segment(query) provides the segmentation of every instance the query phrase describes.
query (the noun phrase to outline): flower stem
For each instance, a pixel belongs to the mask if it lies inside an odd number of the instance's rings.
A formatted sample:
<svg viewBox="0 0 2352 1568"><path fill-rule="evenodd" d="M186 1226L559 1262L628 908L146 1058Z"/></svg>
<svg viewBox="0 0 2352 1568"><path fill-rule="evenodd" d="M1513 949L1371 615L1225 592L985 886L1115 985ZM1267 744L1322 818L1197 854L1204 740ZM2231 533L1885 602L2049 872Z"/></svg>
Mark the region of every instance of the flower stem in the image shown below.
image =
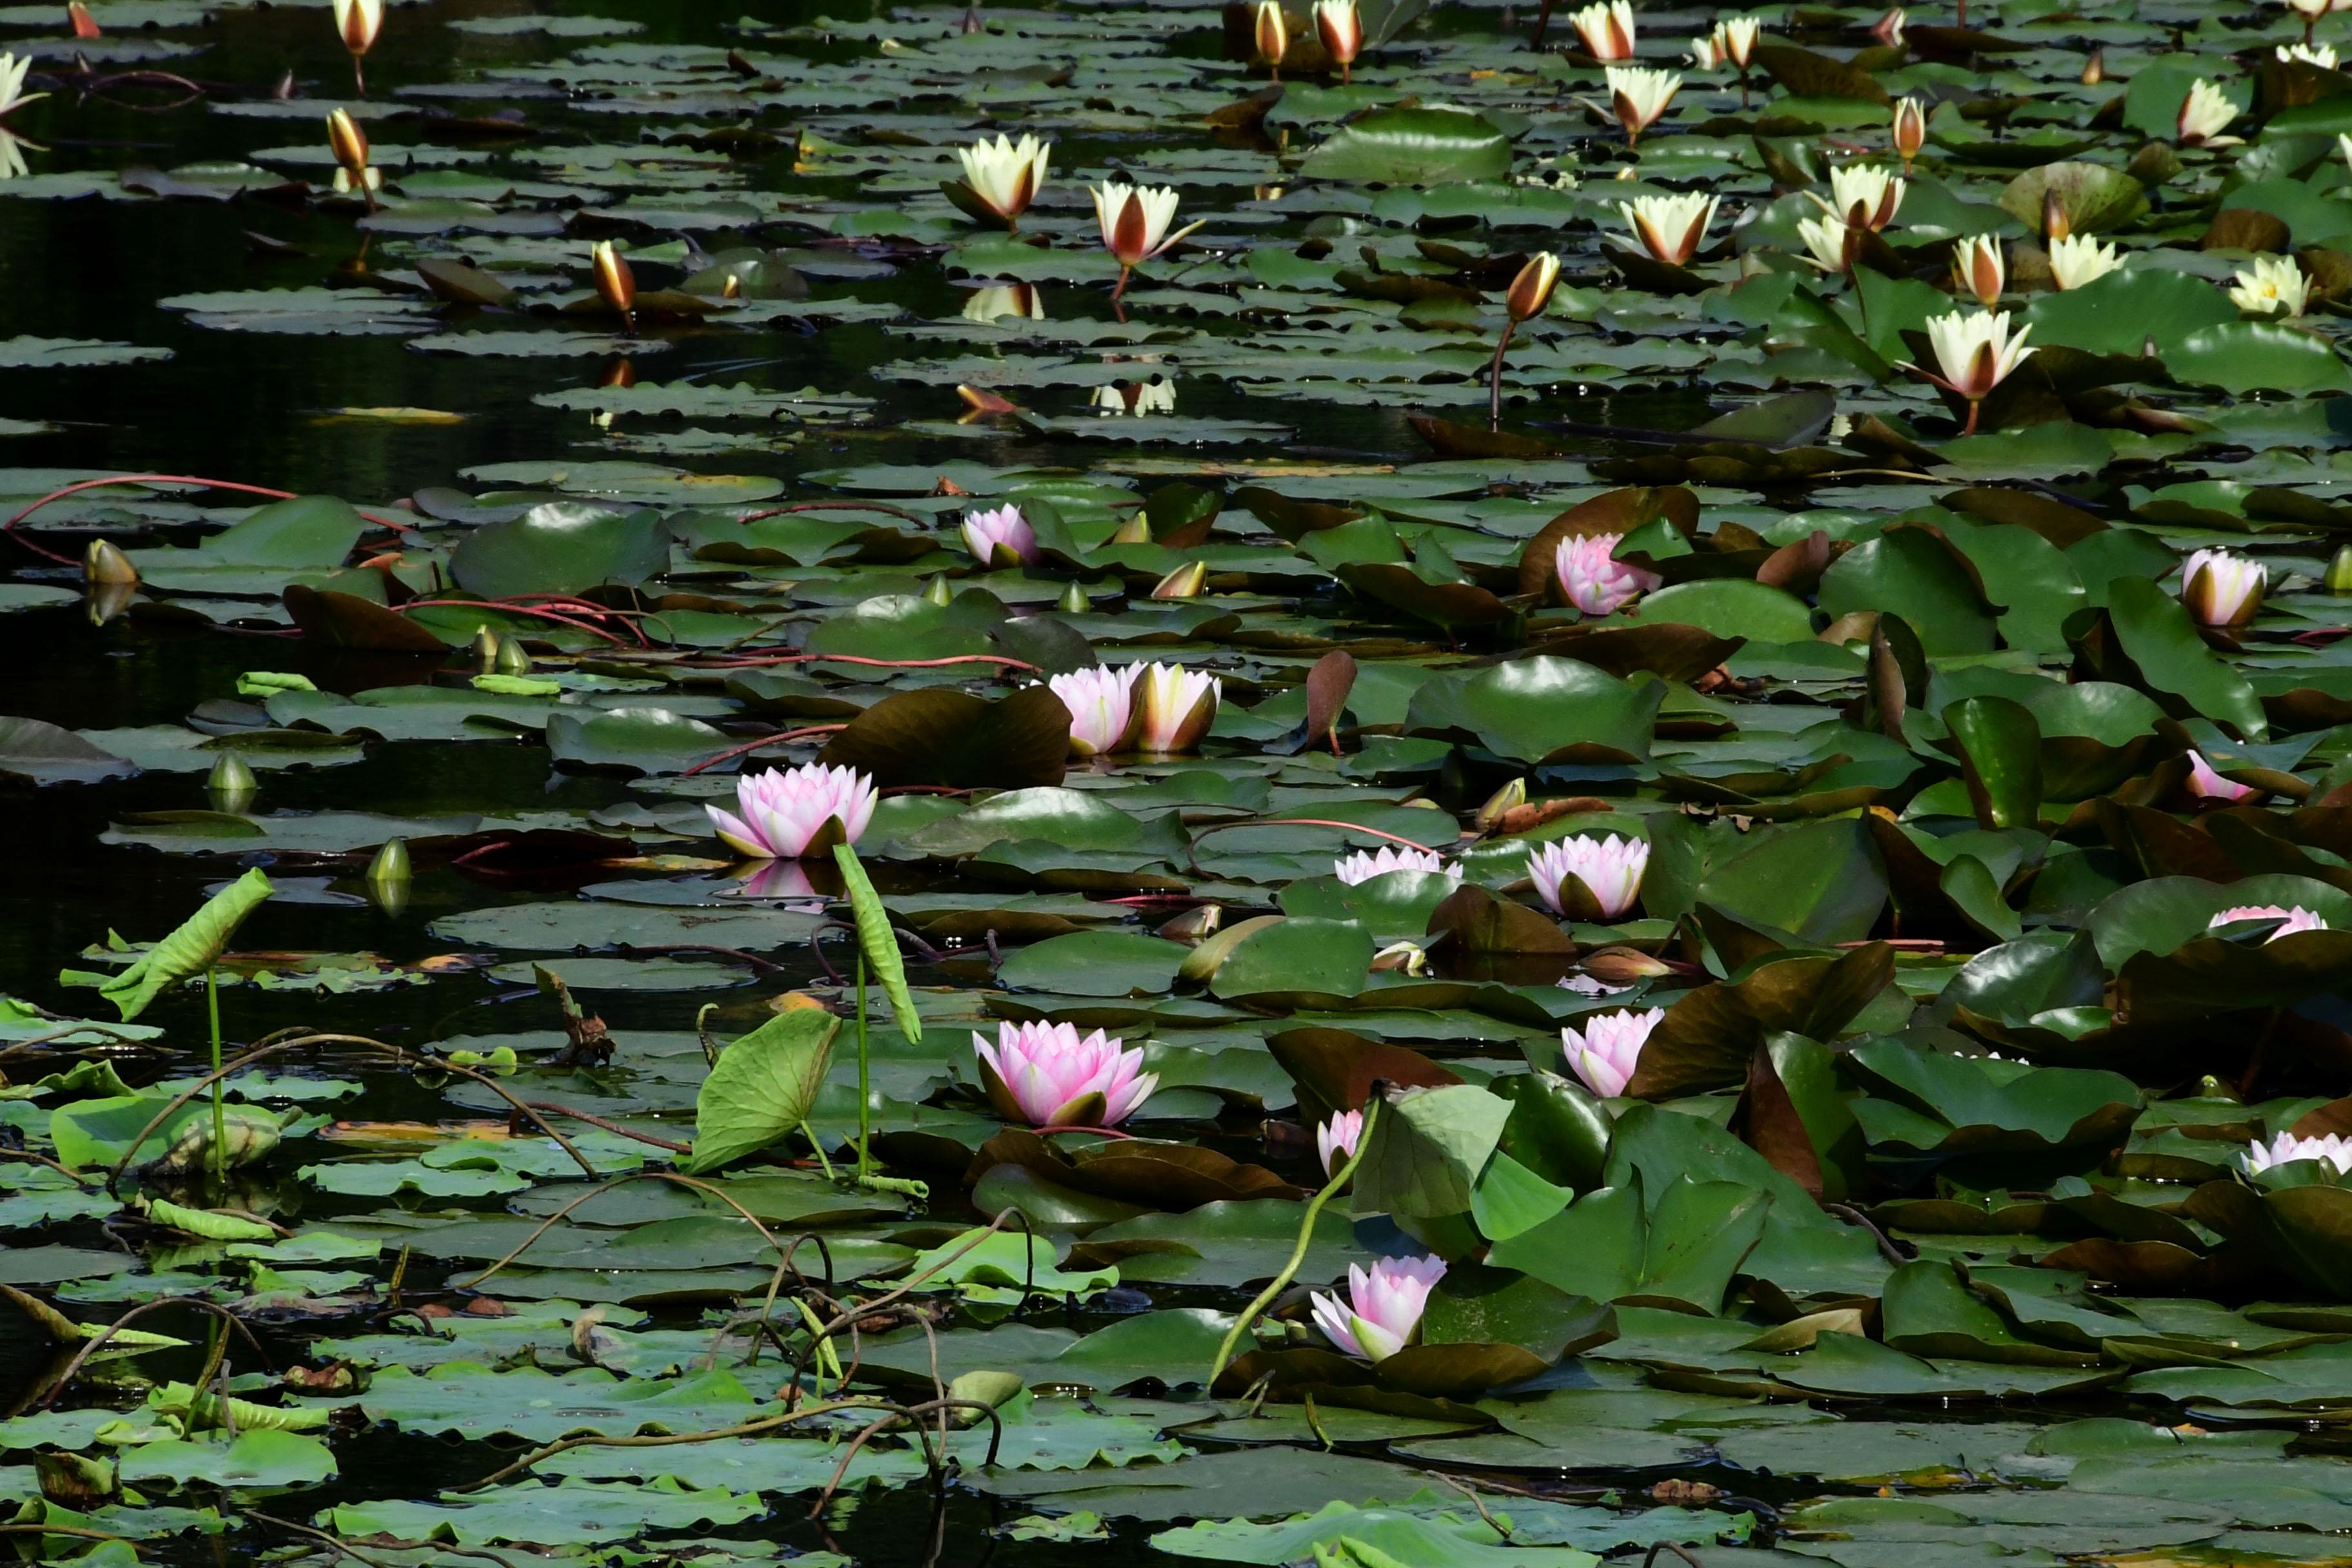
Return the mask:
<svg viewBox="0 0 2352 1568"><path fill-rule="evenodd" d="M869 1077L869 1035L866 1013L866 966L862 945L857 956L856 984L859 1140L856 1175L861 1182L869 1175L871 1168L868 1084Z"/></svg>
<svg viewBox="0 0 2352 1568"><path fill-rule="evenodd" d="M1368 1100L1355 1151L1307 1205L1298 1237L1289 1258L1279 1272L1241 1314L1222 1341L1207 1383L1213 1388L1232 1358L1237 1343L1256 1319L1288 1287L1303 1263L1310 1247L1315 1226L1324 1205L1348 1184L1370 1142L1381 1100L1377 1095Z"/></svg>
<svg viewBox="0 0 2352 1568"><path fill-rule="evenodd" d="M1979 421L1981 406L1981 399L1970 399L1968 405L1969 409L1967 420L1962 436L1973 436L1978 432Z"/></svg>
<svg viewBox="0 0 2352 1568"><path fill-rule="evenodd" d="M1501 397L1500 378L1506 353L1512 340L1517 322L1514 320L1507 320L1490 366L1490 431L1498 430Z"/></svg>
<svg viewBox="0 0 2352 1568"><path fill-rule="evenodd" d="M1110 300L1115 306L1121 300L1130 279L1133 269L1131 266L1123 264Z"/></svg>
<svg viewBox="0 0 2352 1568"><path fill-rule="evenodd" d="M222 1033L218 1003L215 968L208 966L205 974L210 1026L211 1068L215 1076L211 1094L212 1137L210 1163L215 1189L226 1190L226 1147L223 1079L220 1076L222 1066Z"/></svg>

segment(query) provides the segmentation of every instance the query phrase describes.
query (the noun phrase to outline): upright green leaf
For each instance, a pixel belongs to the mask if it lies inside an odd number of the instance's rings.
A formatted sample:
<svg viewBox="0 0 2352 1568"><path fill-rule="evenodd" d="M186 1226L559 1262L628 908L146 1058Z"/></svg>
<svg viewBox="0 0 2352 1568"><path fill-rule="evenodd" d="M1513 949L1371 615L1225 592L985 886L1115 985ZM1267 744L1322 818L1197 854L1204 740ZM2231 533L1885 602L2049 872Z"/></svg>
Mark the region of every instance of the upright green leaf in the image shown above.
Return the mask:
<svg viewBox="0 0 2352 1568"><path fill-rule="evenodd" d="M206 902L199 910L122 972L99 986L101 993L117 1005L124 1022L135 1018L163 990L205 973L218 960L242 920L271 896L275 888L258 868L249 870Z"/></svg>
<svg viewBox="0 0 2352 1568"><path fill-rule="evenodd" d="M921 1023L906 980L904 965L887 912L851 847L836 844L833 852L844 876L846 896L854 912L861 950L870 971L887 996L901 1033L911 1045L921 1042Z"/></svg>
<svg viewBox="0 0 2352 1568"><path fill-rule="evenodd" d="M708 1172L769 1145L808 1120L825 1078L839 1019L814 1008L795 1008L782 1013L727 1047L704 1081L697 1098L696 1135L691 1153L679 1162L681 1171Z"/></svg>

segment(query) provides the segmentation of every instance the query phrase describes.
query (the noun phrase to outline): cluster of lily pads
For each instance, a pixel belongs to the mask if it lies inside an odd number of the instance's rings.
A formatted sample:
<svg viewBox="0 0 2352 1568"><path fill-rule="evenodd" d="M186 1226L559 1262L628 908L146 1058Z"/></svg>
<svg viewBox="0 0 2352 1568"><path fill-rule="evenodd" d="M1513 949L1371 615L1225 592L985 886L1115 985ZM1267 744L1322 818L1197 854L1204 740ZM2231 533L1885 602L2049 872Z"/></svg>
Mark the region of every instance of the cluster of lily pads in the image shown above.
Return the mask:
<svg viewBox="0 0 2352 1568"><path fill-rule="evenodd" d="M6 974L0 1002L0 1237L1 1372L0 1531L27 1557L113 1563L221 1548L403 1564L514 1549L614 1568L902 1552L873 1519L971 1520L1019 1545L1118 1538L1228 1562L1569 1568L1669 1544L1696 1559L2305 1561L2352 1513L2332 1437L2352 1384L2352 515L2336 497L2352 389L2352 87L2326 6L1916 9L1527 13L1392 0L740 16L655 41L632 19L336 4L281 18L300 62L284 92L212 82L206 0L0 9L0 216L229 201L354 238L330 279L171 296L166 343L0 336L0 434L72 449L22 386L205 356L235 333L331 356L352 333L525 367L567 450L406 477L399 496L286 495L274 476L0 468L1 612L59 647L185 650L212 684L192 710L0 721L0 769L36 810L93 791L106 854L167 870L173 913L92 911L67 971ZM163 73L256 144L242 160L114 167L36 145ZM453 406L336 409L333 429L457 428L509 416L490 383L434 382ZM437 775L430 811L399 793L420 750Z"/></svg>

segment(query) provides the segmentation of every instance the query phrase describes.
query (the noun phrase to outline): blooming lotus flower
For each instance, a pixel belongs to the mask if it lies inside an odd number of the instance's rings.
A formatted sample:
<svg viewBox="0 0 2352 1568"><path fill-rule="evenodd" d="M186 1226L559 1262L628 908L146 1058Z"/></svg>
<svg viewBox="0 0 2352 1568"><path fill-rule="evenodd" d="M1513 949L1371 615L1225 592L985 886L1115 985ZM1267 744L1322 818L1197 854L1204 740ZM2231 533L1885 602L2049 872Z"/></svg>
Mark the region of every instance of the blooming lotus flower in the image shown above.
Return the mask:
<svg viewBox="0 0 2352 1568"><path fill-rule="evenodd" d="M1818 218L1800 218L1796 226L1808 253L1802 259L1829 273L1851 273L1867 229L1854 226L1833 216Z"/></svg>
<svg viewBox="0 0 2352 1568"><path fill-rule="evenodd" d="M1377 1363L1406 1347L1417 1330L1430 1292L1447 1272L1444 1261L1433 1256L1416 1258L1382 1258L1369 1271L1351 1264L1349 1270L1349 1302L1343 1306L1335 1292L1313 1292L1313 1316L1319 1330L1345 1354Z"/></svg>
<svg viewBox="0 0 2352 1568"><path fill-rule="evenodd" d="M1568 1063L1580 1079L1597 1095L1606 1100L1620 1097L1635 1071L1642 1048L1652 1032L1664 1017L1664 1009L1654 1007L1643 1012L1630 1010L1588 1016L1584 1031L1563 1027L1561 1035Z"/></svg>
<svg viewBox="0 0 2352 1568"><path fill-rule="evenodd" d="M1254 30L1255 49L1259 58L1268 63L1274 79L1278 80L1279 67L1288 46L1287 22L1278 0L1259 0L1255 15Z"/></svg>
<svg viewBox="0 0 2352 1568"><path fill-rule="evenodd" d="M1601 920L1613 921L1632 911L1636 902L1651 847L1644 840L1628 837L1580 835L1528 847L1528 872L1538 896L1553 913L1575 917L1596 910Z"/></svg>
<svg viewBox="0 0 2352 1568"><path fill-rule="evenodd" d="M1204 672L1188 670L1182 666L1153 662L1142 666L1138 683L1138 705L1141 717L1138 743L1140 750L1156 754L1173 754L1193 749L1213 722L1222 695L1222 680Z"/></svg>
<svg viewBox="0 0 2352 1568"><path fill-rule="evenodd" d="M1052 144L1024 133L1017 143L1002 132L992 141L984 138L957 151L965 176L961 188L978 205L1011 228L1033 202L1047 175Z"/></svg>
<svg viewBox="0 0 2352 1568"><path fill-rule="evenodd" d="M1008 504L992 510L966 512L961 524L961 538L976 561L983 566L1000 567L1033 564L1040 558L1034 534L1017 505Z"/></svg>
<svg viewBox="0 0 2352 1568"><path fill-rule="evenodd" d="M1923 107L1916 99L1906 98L1895 102L1893 110L1893 145L1901 159L1906 174L1924 146L1927 137L1927 118Z"/></svg>
<svg viewBox="0 0 2352 1568"><path fill-rule="evenodd" d="M2257 793L2253 788L2224 778L2215 771L2199 751L2192 749L2188 752L2191 768L2187 783L2191 793L2202 800L2233 803L2246 799Z"/></svg>
<svg viewBox="0 0 2352 1568"><path fill-rule="evenodd" d="M1612 552L1622 541L1622 534L1609 533L1563 538L1554 557L1555 578L1565 601L1584 615L1598 617L1611 615L1637 595L1655 590L1663 581L1658 575L1615 561Z"/></svg>
<svg viewBox="0 0 2352 1568"><path fill-rule="evenodd" d="M1201 220L1171 233L1169 229L1180 203L1178 194L1172 187L1142 187L1108 181L1091 189L1103 244L1120 266L1120 278L1112 298L1119 299L1135 267L1160 255L1202 225Z"/></svg>
<svg viewBox="0 0 2352 1568"><path fill-rule="evenodd" d="M1604 71L1613 110L1626 132L1629 146L1636 145L1641 133L1664 115L1683 82L1680 74L1664 70L1611 66Z"/></svg>
<svg viewBox="0 0 2352 1568"><path fill-rule="evenodd" d="M2314 911L2300 906L2288 909L2274 905L2263 906L2240 906L2223 910L2209 921L2208 931L2247 921L2273 920L2283 922L2265 940L2265 943L2294 933L2331 929L2326 920Z"/></svg>
<svg viewBox="0 0 2352 1568"><path fill-rule="evenodd" d="M1364 1115L1360 1111L1340 1111L1317 1129L1317 1141L1319 1161L1327 1177L1335 1174L1339 1165L1355 1154L1361 1134Z"/></svg>
<svg viewBox="0 0 2352 1568"><path fill-rule="evenodd" d="M1907 182L1877 165L1852 164L1832 169L1829 176L1832 196L1825 203L1817 194L1810 193L1816 204L1856 227L1881 232L1892 223L1902 202Z"/></svg>
<svg viewBox="0 0 2352 1568"><path fill-rule="evenodd" d="M1001 1023L993 1046L977 1032L971 1037L987 1097L1000 1115L1040 1128L1065 1126L1116 1127L1144 1103L1157 1086L1159 1075L1141 1072L1142 1049L1122 1049L1122 1041L1097 1029L1082 1039L1072 1023Z"/></svg>
<svg viewBox="0 0 2352 1568"><path fill-rule="evenodd" d="M2089 236L2070 236L2052 240L2048 247L2050 268L2056 286L2061 290L2081 288L2122 267L2122 259L2116 247Z"/></svg>
<svg viewBox="0 0 2352 1568"><path fill-rule="evenodd" d="M0 52L0 116L4 116L29 103L48 96L46 92L26 94L21 91L33 62L29 57L21 59L11 53Z"/></svg>
<svg viewBox="0 0 2352 1568"><path fill-rule="evenodd" d="M1626 222L1653 258L1669 266L1685 266L1696 252L1717 209L1718 197L1695 193L1665 195L1644 195L1619 205Z"/></svg>
<svg viewBox="0 0 2352 1568"><path fill-rule="evenodd" d="M1071 713L1071 754L1085 757L1118 752L1131 744L1141 718L1134 700L1134 688L1140 667L1129 666L1124 668L1093 668L1051 676L1045 683Z"/></svg>
<svg viewBox="0 0 2352 1568"><path fill-rule="evenodd" d="M1609 4L1597 2L1570 15L1569 20L1590 56L1603 62L1629 60L1634 57L1637 32L1635 20L1628 0L1610 0Z"/></svg>
<svg viewBox="0 0 2352 1568"><path fill-rule="evenodd" d="M1320 40L1328 58L1340 68L1343 86L1350 82L1352 63L1361 51L1364 33L1356 0L1316 0L1312 16Z"/></svg>
<svg viewBox="0 0 2352 1568"><path fill-rule="evenodd" d="M2036 351L2023 345L2032 327L2020 328L2012 339L2009 311L1964 316L1958 312L1928 319L1926 330L1942 374L1928 373L1916 366L1908 366L1927 380L1968 402L1969 412L1965 434L1975 434L1982 400Z"/></svg>
<svg viewBox="0 0 2352 1568"><path fill-rule="evenodd" d="M1998 238L1989 235L1975 235L1961 240L1955 247L1951 262L1951 270L1955 291L1973 294L1980 304L1989 309L1997 303L2007 283L2005 264Z"/></svg>
<svg viewBox="0 0 2352 1568"><path fill-rule="evenodd" d="M1392 871L1408 870L1435 874L1443 872L1458 879L1464 873L1458 863L1448 868L1437 854L1421 849L1383 847L1379 852L1361 851L1334 862L1334 874L1342 883L1353 886Z"/></svg>
<svg viewBox="0 0 2352 1568"><path fill-rule="evenodd" d="M2241 626L2250 622L2259 611L2267 584L2266 567L2257 560L2219 549L2205 549L2193 552L2182 564L2181 603L2202 626L2220 627Z"/></svg>
<svg viewBox="0 0 2352 1568"><path fill-rule="evenodd" d="M2275 51L2276 59L2282 63L2301 62L2329 70L2337 69L2339 62L2337 51L2330 45L2296 44L2289 46L2279 46Z"/></svg>
<svg viewBox="0 0 2352 1568"><path fill-rule="evenodd" d="M1754 15L1720 19L1717 25L1717 32L1731 60L1743 74L1748 70L1760 30L1761 19Z"/></svg>
<svg viewBox="0 0 2352 1568"><path fill-rule="evenodd" d="M2328 1164L2338 1176L2352 1171L2352 1142L2336 1134L2314 1138L2298 1138L2287 1132L2280 1132L2268 1146L2254 1141L2242 1157L2242 1168L2251 1175L2280 1165L2299 1161L2319 1161Z"/></svg>
<svg viewBox="0 0 2352 1568"><path fill-rule="evenodd" d="M2213 83L2199 78L2184 100L2177 118L2177 137L2184 147L2217 146L2233 143L2237 138L2222 138L2221 133L2240 112Z"/></svg>
<svg viewBox="0 0 2352 1568"><path fill-rule="evenodd" d="M2241 310L2252 315L2294 317L2303 314L2309 301L2310 282L2293 258L2265 255L2255 257L2250 267L2237 270L2228 297Z"/></svg>
<svg viewBox="0 0 2352 1568"><path fill-rule="evenodd" d="M366 94L362 61L376 40L383 23L384 0L333 0L333 18L338 35L352 59L355 83L361 97Z"/></svg>
<svg viewBox="0 0 2352 1568"><path fill-rule="evenodd" d="M855 843L869 825L879 795L870 776L853 769L812 763L783 771L771 769L738 779L738 816L707 804L705 809L719 837L742 854L761 858L794 859L827 852L834 844Z"/></svg>
<svg viewBox="0 0 2352 1568"><path fill-rule="evenodd" d="M1029 283L984 287L975 289L967 299L961 313L964 320L985 324L1008 316L1030 320L1045 320L1041 290Z"/></svg>

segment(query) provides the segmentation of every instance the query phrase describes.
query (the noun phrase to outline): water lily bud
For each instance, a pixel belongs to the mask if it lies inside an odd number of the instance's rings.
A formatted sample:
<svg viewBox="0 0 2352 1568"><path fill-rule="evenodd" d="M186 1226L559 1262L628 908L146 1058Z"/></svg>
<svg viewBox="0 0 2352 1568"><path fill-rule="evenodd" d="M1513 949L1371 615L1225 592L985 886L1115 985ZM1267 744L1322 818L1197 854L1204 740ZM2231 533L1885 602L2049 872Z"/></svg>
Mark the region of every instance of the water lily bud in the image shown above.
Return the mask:
<svg viewBox="0 0 2352 1568"><path fill-rule="evenodd" d="M79 39L94 39L102 36L100 27L82 0L68 0L68 18L74 37Z"/></svg>
<svg viewBox="0 0 2352 1568"><path fill-rule="evenodd" d="M92 540L87 548L84 559L84 582L90 584L116 584L134 585L140 582L139 574L125 553L112 542L103 540Z"/></svg>
<svg viewBox="0 0 2352 1568"><path fill-rule="evenodd" d="M251 769L236 752L227 752L220 756L210 772L207 781L207 790L218 797L240 796L248 802L257 788L257 780ZM222 809L237 810L239 806L226 805Z"/></svg>
<svg viewBox="0 0 2352 1568"><path fill-rule="evenodd" d="M1092 608L1091 601L1081 584L1074 580L1066 587L1057 605L1064 612L1073 614L1085 614Z"/></svg>
<svg viewBox="0 0 2352 1568"><path fill-rule="evenodd" d="M366 873L366 880L372 884L380 884L408 881L411 875L411 862L408 849L404 839L395 837L383 844L372 860Z"/></svg>
<svg viewBox="0 0 2352 1568"><path fill-rule="evenodd" d="M2056 190L2046 190L2042 209L2042 230L2045 238L2053 242L2072 237L2072 219Z"/></svg>
<svg viewBox="0 0 2352 1568"><path fill-rule="evenodd" d="M597 292L601 300L612 310L622 316L629 331L634 331L634 308L636 298L636 285L633 270L610 240L597 242L592 252Z"/></svg>
<svg viewBox="0 0 2352 1568"><path fill-rule="evenodd" d="M1506 297L1506 307L1513 322L1523 322L1541 315L1548 306L1556 287L1560 267L1559 256L1549 252L1542 252L1530 257L1509 285Z"/></svg>
<svg viewBox="0 0 2352 1568"><path fill-rule="evenodd" d="M511 636L501 640L496 653L493 673L513 676L527 676L532 672L532 661L520 637Z"/></svg>
<svg viewBox="0 0 2352 1568"><path fill-rule="evenodd" d="M1139 508L1123 521L1109 541L1112 544L1148 544L1152 542L1152 534L1149 520L1144 510Z"/></svg>
<svg viewBox="0 0 2352 1568"><path fill-rule="evenodd" d="M1907 171L1924 146L1927 136L1927 122L1925 110L1916 99L1904 98L1895 105L1893 116L1893 144Z"/></svg>
<svg viewBox="0 0 2352 1568"><path fill-rule="evenodd" d="M331 150L337 163L358 182L365 182L370 161L370 144L362 130L346 110L338 108L330 112L326 121Z"/></svg>
<svg viewBox="0 0 2352 1568"><path fill-rule="evenodd" d="M1255 17L1255 43L1258 57L1271 67L1278 68L1288 45L1287 25L1279 0L1259 0Z"/></svg>
<svg viewBox="0 0 2352 1568"><path fill-rule="evenodd" d="M1154 599L1186 599L1199 596L1204 591L1206 570L1205 562L1193 561L1171 570L1151 590L1150 596Z"/></svg>
<svg viewBox="0 0 2352 1568"><path fill-rule="evenodd" d="M333 16L338 34L349 52L356 58L366 54L376 41L383 25L384 11L383 0L333 0Z"/></svg>
<svg viewBox="0 0 2352 1568"><path fill-rule="evenodd" d="M1341 68L1343 86L1349 81L1352 61L1360 55L1363 41L1363 28L1356 0L1318 0L1312 12L1318 36L1329 58Z"/></svg>
<svg viewBox="0 0 2352 1568"><path fill-rule="evenodd" d="M1169 940L1196 943L1217 931L1221 926L1223 910L1222 905L1208 902L1186 910L1161 925L1158 930L1159 935Z"/></svg>
<svg viewBox="0 0 2352 1568"><path fill-rule="evenodd" d="M2339 547L2330 561L2325 575L2324 585L2330 594L2352 594L2352 542Z"/></svg>
<svg viewBox="0 0 2352 1568"><path fill-rule="evenodd" d="M470 646L480 672L486 674L496 672L499 651L500 640L492 629L485 625L479 626Z"/></svg>
<svg viewBox="0 0 2352 1568"><path fill-rule="evenodd" d="M2081 84L2087 86L2098 85L2105 80L2104 59L2104 48L2095 48L2086 60L2080 76Z"/></svg>
<svg viewBox="0 0 2352 1568"><path fill-rule="evenodd" d="M1514 778L1499 788L1480 806L1474 819L1475 826L1482 833L1492 832L1509 812L1525 805L1528 797L1528 782L1523 776Z"/></svg>
<svg viewBox="0 0 2352 1568"><path fill-rule="evenodd" d="M1672 973L1668 965L1655 958L1631 948L1610 946L1585 955L1580 963L1584 972L1595 979L1610 984L1629 985L1643 980L1659 977Z"/></svg>
<svg viewBox="0 0 2352 1568"><path fill-rule="evenodd" d="M2235 627L2251 622L2260 611L2267 584L2267 568L2259 561L2223 550L2212 549L2194 551L2182 563L2180 600L2198 622L2211 627Z"/></svg>
<svg viewBox="0 0 2352 1568"><path fill-rule="evenodd" d="M1955 247L1950 265L1955 291L1972 294L1979 303L1989 309L1997 303L2005 287L2006 268L1999 240L1993 235L1969 235Z"/></svg>
<svg viewBox="0 0 2352 1568"><path fill-rule="evenodd" d="M1401 972L1409 975L1421 975L1427 972L1427 953L1422 947L1410 941L1400 941L1376 952L1370 967L1374 973Z"/></svg>
<svg viewBox="0 0 2352 1568"><path fill-rule="evenodd" d="M944 574L936 575L927 584L923 597L932 605L944 607L952 603L953 595L952 589Z"/></svg>

